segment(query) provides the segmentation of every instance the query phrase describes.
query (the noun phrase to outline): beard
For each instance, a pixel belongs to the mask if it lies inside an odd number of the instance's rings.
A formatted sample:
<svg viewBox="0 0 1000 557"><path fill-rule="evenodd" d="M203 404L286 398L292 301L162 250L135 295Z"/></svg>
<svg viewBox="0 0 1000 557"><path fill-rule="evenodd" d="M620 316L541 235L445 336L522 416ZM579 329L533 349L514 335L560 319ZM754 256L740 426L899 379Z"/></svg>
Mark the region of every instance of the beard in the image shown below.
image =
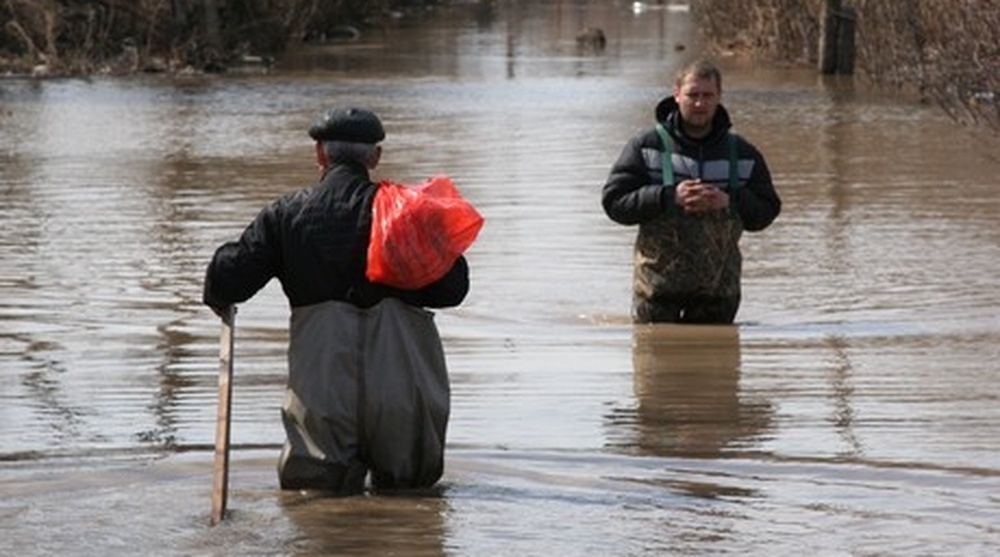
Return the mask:
<svg viewBox="0 0 1000 557"><path fill-rule="evenodd" d="M700 138L706 136L711 130L713 120L712 115L706 114L697 114L687 118L682 118L683 128L686 134L694 138Z"/></svg>

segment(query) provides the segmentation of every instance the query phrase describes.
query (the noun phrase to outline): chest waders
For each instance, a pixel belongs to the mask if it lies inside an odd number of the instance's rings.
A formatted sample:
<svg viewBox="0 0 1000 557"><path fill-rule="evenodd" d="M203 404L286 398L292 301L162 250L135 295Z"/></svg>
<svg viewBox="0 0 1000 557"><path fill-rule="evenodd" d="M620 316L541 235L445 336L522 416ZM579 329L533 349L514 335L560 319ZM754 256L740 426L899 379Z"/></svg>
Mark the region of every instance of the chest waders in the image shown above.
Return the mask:
<svg viewBox="0 0 1000 557"><path fill-rule="evenodd" d="M728 154L728 178L729 210L719 210L695 215L682 212L672 202L661 215L641 224L636 242L635 257L634 292L637 304L658 304L657 300L680 298L688 299L692 296L738 300L740 296L741 256L737 246L743 230L734 195L740 186L737 136L727 132ZM664 127L660 123L655 128L664 146L661 154L662 180L663 185L675 186L675 175L672 162L674 143Z"/></svg>

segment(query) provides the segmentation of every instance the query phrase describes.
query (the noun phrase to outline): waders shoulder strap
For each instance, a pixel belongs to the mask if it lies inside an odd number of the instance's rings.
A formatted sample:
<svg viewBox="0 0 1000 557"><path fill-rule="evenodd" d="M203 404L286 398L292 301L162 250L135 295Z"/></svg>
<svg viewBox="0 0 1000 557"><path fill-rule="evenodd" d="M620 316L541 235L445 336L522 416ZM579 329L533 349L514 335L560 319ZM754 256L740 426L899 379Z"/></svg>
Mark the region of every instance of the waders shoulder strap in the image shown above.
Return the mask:
<svg viewBox="0 0 1000 557"><path fill-rule="evenodd" d="M729 146L729 197L730 201L729 206L731 214L737 216L737 210L735 202L735 193L740 183L738 164L738 159L737 138L736 134L729 132L727 135Z"/></svg>
<svg viewBox="0 0 1000 557"><path fill-rule="evenodd" d="M727 135L729 146L729 183L730 193L734 192L739 185L738 159L737 140L736 134L732 133L727 133Z"/></svg>
<svg viewBox="0 0 1000 557"><path fill-rule="evenodd" d="M663 150L661 151L662 183L665 185L674 185L674 180L671 157L673 150L673 144L669 134L661 123L657 123L656 130L663 144Z"/></svg>

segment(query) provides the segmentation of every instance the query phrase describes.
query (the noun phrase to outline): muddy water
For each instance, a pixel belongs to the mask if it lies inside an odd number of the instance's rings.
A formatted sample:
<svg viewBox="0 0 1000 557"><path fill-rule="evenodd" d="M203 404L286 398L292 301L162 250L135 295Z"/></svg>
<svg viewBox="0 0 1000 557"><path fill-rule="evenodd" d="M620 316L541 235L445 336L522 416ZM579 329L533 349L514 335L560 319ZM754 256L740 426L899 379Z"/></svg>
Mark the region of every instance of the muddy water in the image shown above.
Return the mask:
<svg viewBox="0 0 1000 557"><path fill-rule="evenodd" d="M695 50L687 13L597 2L532 4L465 4L347 43L318 47L284 58L276 71L225 76L0 82L0 554L421 555L630 555L651 554L988 555L1000 551L1000 235L994 221L1000 210L998 143L954 126L931 107L900 106L806 72L728 65L725 99L739 130L764 150L786 205L770 230L744 236L745 301L734 328L633 327L628 320L632 230L606 220L598 196L609 166L630 135L647 124L678 57ZM365 103L383 116L388 133L380 176L408 182L448 173L488 219L471 253L473 288L465 305L438 313L454 384L447 470L439 490L419 497L328 499L278 491L275 475L288 308L274 283L241 308L237 332L230 519L208 529L219 323L199 303L203 267L216 245L235 236L267 201L315 179L306 128L321 107ZM577 47L573 35L588 24L604 27L609 45L600 55Z"/></svg>

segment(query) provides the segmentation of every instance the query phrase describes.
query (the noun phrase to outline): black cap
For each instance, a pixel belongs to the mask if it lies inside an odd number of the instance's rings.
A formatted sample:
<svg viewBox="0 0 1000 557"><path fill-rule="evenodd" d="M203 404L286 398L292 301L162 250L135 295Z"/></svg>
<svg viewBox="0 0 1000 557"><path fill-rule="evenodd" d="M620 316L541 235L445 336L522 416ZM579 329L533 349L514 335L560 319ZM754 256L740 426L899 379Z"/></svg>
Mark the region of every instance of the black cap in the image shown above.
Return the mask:
<svg viewBox="0 0 1000 557"><path fill-rule="evenodd" d="M371 110L350 107L352 108L336 108L328 110L313 124L308 133L315 141L344 141L373 144L380 142L385 138L385 132L379 119Z"/></svg>

